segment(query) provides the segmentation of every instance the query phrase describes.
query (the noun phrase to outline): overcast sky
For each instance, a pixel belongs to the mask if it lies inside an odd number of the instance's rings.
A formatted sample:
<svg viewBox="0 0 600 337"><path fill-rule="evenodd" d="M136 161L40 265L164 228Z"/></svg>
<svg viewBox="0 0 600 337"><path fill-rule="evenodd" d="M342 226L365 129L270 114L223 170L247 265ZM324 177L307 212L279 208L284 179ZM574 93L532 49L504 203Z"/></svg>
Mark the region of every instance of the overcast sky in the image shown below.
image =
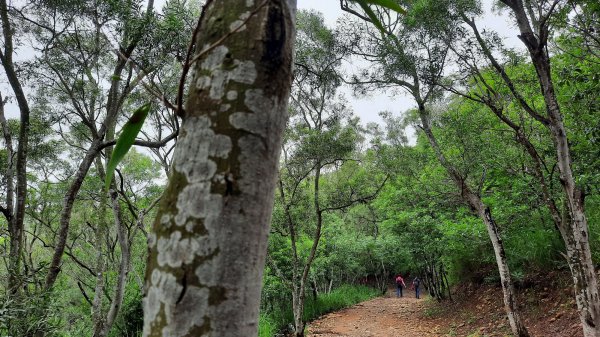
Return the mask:
<svg viewBox="0 0 600 337"><path fill-rule="evenodd" d="M380 122L381 120L377 114L381 111L391 111L395 116L413 107L414 103L409 97L401 95L392 97L391 93L383 92L377 95L373 95L369 97L354 97L349 88L341 89L349 101L355 114L359 115L364 125L368 122ZM505 43L510 46L520 46L520 42L518 41L516 29L507 16L491 12L492 0L483 0L483 6L487 11L485 16L479 20L478 24L483 27L492 29L499 33L501 37L505 37ZM339 6L339 0L298 0L298 9L314 9L322 13L328 26L334 28L337 20L342 16L342 11ZM9 118L18 116L18 111L14 103L6 106ZM4 96L13 96L12 92L8 89L6 84L2 83L2 87ZM160 7L164 0L155 0L155 6ZM4 77L0 81L5 82Z"/></svg>
<svg viewBox="0 0 600 337"><path fill-rule="evenodd" d="M360 116L363 123L372 122L381 122L377 112L384 111L391 111L395 116L415 106L412 99L406 95L392 96L391 93L382 92L378 95L373 95L369 97L353 97L350 90L347 88L343 90L347 97L350 101L356 115ZM491 11L493 0L483 0L483 6L486 11L485 15L477 22L482 27L496 31L499 35L505 39L506 45L513 47L519 46L520 42L517 37L517 31L509 17L500 13ZM298 0L298 9L314 9L322 13L328 26L334 28L337 20L343 13L340 7L338 0Z"/></svg>

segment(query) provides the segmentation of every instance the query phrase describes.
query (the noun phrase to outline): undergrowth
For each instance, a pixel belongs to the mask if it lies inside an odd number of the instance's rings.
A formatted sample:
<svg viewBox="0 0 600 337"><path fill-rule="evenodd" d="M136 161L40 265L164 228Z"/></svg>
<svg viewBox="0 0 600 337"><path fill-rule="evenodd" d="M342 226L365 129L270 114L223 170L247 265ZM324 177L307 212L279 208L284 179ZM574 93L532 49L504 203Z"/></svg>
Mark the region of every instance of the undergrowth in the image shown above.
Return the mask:
<svg viewBox="0 0 600 337"><path fill-rule="evenodd" d="M311 298L307 298L304 310L304 320L307 322L315 319L324 314L345 308L360 302L379 296L380 292L376 289L363 286L358 286L344 285L334 290L328 294L322 294L317 297L316 301ZM259 337L269 337L276 336L280 331L293 327L293 314L291 305L281 310L277 310L273 312L261 313L259 323Z"/></svg>

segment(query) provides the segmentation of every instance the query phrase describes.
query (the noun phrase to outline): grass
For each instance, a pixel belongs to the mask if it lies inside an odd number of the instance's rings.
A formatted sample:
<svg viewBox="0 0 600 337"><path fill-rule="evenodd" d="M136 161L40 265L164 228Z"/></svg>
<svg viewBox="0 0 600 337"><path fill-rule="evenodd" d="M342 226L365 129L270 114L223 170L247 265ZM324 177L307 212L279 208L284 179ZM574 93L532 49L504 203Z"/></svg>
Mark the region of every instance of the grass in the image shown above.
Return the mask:
<svg viewBox="0 0 600 337"><path fill-rule="evenodd" d="M317 300L309 299L306 300L304 311L304 320L307 322L315 319L327 313L342 309L363 301L379 296L380 292L376 289L363 286L358 286L344 285L332 291L331 293L318 296ZM271 337L275 335L293 322L293 314L290 302L289 306L277 312L265 313L261 313L259 324L259 337Z"/></svg>

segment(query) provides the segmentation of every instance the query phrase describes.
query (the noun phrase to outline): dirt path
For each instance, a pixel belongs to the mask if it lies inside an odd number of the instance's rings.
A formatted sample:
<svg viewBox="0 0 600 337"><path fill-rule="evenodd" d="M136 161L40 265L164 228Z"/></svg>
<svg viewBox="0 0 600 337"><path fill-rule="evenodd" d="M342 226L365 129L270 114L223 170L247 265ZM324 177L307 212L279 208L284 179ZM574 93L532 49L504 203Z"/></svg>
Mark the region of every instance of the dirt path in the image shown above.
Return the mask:
<svg viewBox="0 0 600 337"><path fill-rule="evenodd" d="M313 322L308 328L308 337L337 337L341 336L354 337L408 337L439 336L443 334L436 333L436 327L432 327L422 320L424 303L422 298L417 300L411 291L406 291L403 298L395 298L395 290L390 290L385 296L361 303L346 309L326 315Z"/></svg>

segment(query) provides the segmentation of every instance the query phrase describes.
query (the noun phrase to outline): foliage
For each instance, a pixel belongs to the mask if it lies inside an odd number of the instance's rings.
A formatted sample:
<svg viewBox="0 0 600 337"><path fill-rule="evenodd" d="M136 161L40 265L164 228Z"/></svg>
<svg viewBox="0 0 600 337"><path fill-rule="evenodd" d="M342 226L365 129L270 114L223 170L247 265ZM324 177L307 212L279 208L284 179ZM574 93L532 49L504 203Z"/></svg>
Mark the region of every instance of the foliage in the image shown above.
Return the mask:
<svg viewBox="0 0 600 337"><path fill-rule="evenodd" d="M536 80L536 72L523 50L507 48L493 31L480 32L515 87L511 89L489 63L460 15L479 17L488 3L468 0L363 1L350 1L354 10L372 21L346 16L335 29L326 26L322 15L313 11L298 11L294 82L281 164L279 189L276 193L262 292L260 336L272 336L293 325L292 294L305 296L304 321L385 292L394 274L424 275L431 266L442 266L450 283L499 282L494 256L484 224L462 201L462 197L421 130L417 109L426 110L443 154L467 184L490 207L499 227L512 273L517 281L527 279L527 273L567 269L564 244L547 208L534 161L516 140L514 131L495 116L482 99L493 100L511 120L515 121L538 153L549 194L566 215L565 200L556 166L555 146L543 124L529 117L510 90L517 90L538 113L545 114L545 102ZM170 164L173 140L161 148L127 150L137 137L153 142L177 131L180 120L163 105L146 105L159 93L173 103L179 89L179 76L201 3L172 0L146 17L143 2L103 0L92 6L84 1L34 1L8 12L18 24L19 45L34 48L36 55L18 63L18 72L25 80L32 109L28 147L26 216L23 258L23 297L14 298L0 285L0 335L6 335L9 322L28 334L38 329L47 335L74 336L93 334L92 302L95 296L98 270L102 271L101 313L104 317L115 292L122 254L114 221L116 214L102 189L119 166L118 203L132 256L122 306L109 336L138 336L142 325L142 292L149 226ZM593 262L600 263L600 54L597 1L572 0L577 12L563 8L550 18L553 30L550 35L551 68L567 133L577 186L583 190ZM48 293L43 291L44 278L54 249L65 197L90 146L100 136L101 149L74 199L66 248L58 281ZM362 126L341 90L347 82L357 95L383 90L392 95L409 92L416 102L399 114L380 112L384 125ZM9 157L7 148L0 145L0 207L6 208ZM7 216L0 217L0 255L8 257L11 241ZM124 92L113 121L104 124L112 103L111 83ZM13 147L18 145L19 120L9 117L7 123ZM114 151L103 142L111 141L117 130L123 130ZM135 40L137 44L125 62L120 54ZM6 262L1 262L0 278L5 285L8 273ZM303 290L299 288L304 267L308 271ZM417 130L415 137L406 136L409 128ZM133 123L124 112L133 110ZM149 114L142 130L139 121ZM157 92L148 93L141 83ZM98 134L105 127L107 136Z"/></svg>
<svg viewBox="0 0 600 337"><path fill-rule="evenodd" d="M357 286L343 285L338 288L334 289L331 293L319 295L316 300L308 300L305 307L304 314L305 321L310 321L324 314L345 308L380 295L379 290L363 286ZM261 314L259 322L259 337L269 337L274 336L286 328L293 320L292 309L289 300L285 306L280 307L270 312Z"/></svg>
<svg viewBox="0 0 600 337"><path fill-rule="evenodd" d="M123 127L114 149L111 157L107 165L105 184L105 189L108 190L115 170L117 166L127 153L135 141L136 138L142 127L151 107L151 104L146 104L135 110Z"/></svg>

